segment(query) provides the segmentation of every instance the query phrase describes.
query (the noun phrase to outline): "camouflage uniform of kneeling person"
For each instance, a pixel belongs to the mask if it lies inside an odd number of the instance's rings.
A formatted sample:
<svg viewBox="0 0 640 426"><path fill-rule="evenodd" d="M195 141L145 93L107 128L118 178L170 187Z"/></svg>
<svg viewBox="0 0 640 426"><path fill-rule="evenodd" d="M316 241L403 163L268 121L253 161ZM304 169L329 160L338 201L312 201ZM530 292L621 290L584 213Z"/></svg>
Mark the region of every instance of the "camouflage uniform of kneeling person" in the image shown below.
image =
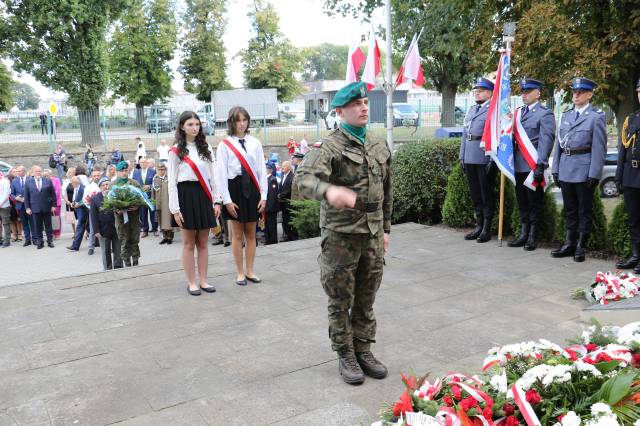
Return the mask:
<svg viewBox="0 0 640 426"><path fill-rule="evenodd" d="M364 380L364 374L380 379L386 377L388 369L371 354L370 345L375 342L376 322L373 307L376 293L382 280L384 256L388 244L392 212L391 153L384 142L375 140L366 132L369 110L365 83L351 83L337 92L332 104L342 119L341 126L323 139L322 144L309 152L296 172L296 186L303 198L321 200L320 224L321 228L321 282L328 299L329 334L333 350L339 354L339 371L344 381L350 384L361 384Z"/></svg>

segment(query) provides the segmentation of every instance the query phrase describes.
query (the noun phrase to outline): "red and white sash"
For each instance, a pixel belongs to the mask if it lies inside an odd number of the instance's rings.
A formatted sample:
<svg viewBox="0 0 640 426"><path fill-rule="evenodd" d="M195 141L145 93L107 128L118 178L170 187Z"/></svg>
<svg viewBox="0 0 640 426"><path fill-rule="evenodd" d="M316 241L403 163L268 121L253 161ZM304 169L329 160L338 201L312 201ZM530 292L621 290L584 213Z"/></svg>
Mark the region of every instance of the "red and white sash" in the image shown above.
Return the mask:
<svg viewBox="0 0 640 426"><path fill-rule="evenodd" d="M245 169L254 185L259 193L261 193L260 185L254 173L249 164L244 156L228 139L224 139L223 142L235 155L241 164L241 166Z"/></svg>
<svg viewBox="0 0 640 426"><path fill-rule="evenodd" d="M188 155L184 155L183 161L189 165L195 174L201 186L212 203L214 202L212 193L212 189L209 181L204 179L203 175L207 174L202 172L197 165L193 161ZM171 147L169 151L175 153L173 154L178 155L178 150L176 146Z"/></svg>
<svg viewBox="0 0 640 426"><path fill-rule="evenodd" d="M539 183L534 181L534 171L539 159L536 147L532 144L521 122L521 115L522 107L516 109L514 120L514 135L518 144L518 148L531 170L526 179L523 185L532 190L535 191L540 184L545 191L551 178L550 177L547 170L545 170L543 181Z"/></svg>

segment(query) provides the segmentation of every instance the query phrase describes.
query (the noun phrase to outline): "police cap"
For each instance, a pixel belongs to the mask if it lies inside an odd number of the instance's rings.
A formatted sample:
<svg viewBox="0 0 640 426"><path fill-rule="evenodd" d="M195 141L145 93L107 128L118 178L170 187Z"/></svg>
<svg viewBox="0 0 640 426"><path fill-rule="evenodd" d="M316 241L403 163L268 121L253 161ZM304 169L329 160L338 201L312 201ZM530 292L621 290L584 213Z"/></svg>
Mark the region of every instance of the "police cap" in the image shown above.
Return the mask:
<svg viewBox="0 0 640 426"><path fill-rule="evenodd" d="M536 89L540 90L543 86L542 82L539 81L534 79L526 78L520 81L520 85L522 90L529 90Z"/></svg>
<svg viewBox="0 0 640 426"><path fill-rule="evenodd" d="M576 77L572 79L572 84L571 89L574 91L579 90L592 91L599 85L593 81L587 78L581 77Z"/></svg>
<svg viewBox="0 0 640 426"><path fill-rule="evenodd" d="M354 100L367 97L366 83L362 82L354 82L345 86L337 91L331 103L331 107L334 108L341 107L346 105L350 102Z"/></svg>
<svg viewBox="0 0 640 426"><path fill-rule="evenodd" d="M488 90L493 91L494 89L494 83L490 80L486 78L480 77L475 81L473 88L473 89L477 89L479 88Z"/></svg>

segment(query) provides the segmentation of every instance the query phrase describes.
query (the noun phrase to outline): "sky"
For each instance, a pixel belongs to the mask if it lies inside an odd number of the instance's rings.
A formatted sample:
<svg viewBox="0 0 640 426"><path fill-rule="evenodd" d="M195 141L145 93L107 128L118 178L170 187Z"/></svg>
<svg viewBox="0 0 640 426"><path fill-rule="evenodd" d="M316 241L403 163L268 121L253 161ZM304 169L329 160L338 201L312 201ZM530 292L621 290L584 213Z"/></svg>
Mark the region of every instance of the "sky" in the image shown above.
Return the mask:
<svg viewBox="0 0 640 426"><path fill-rule="evenodd" d="M305 47L328 43L344 45L348 45L353 37L368 34L371 25L349 17L336 16L330 17L323 12L324 0L270 0L277 10L280 17L280 29L295 47ZM242 70L242 65L239 58L233 58L239 51L247 46L250 37L251 25L247 13L253 4L252 0L236 0L231 2L227 15L228 19L224 42L227 52L227 77L232 86L241 88L243 83ZM18 76L14 73L14 79L31 84L42 98L61 98L63 94L54 92L43 86L29 75ZM176 70L180 61L178 50L171 64L174 80L171 86L176 90L183 90L183 79ZM377 10L372 19L375 26L383 24L383 10Z"/></svg>

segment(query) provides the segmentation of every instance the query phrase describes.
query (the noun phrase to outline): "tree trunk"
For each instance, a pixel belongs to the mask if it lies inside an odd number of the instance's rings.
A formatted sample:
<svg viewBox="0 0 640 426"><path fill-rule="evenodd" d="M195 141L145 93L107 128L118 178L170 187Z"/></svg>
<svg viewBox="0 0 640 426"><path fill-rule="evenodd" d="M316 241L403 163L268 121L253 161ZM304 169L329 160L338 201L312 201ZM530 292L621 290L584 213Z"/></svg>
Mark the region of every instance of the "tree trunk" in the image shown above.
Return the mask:
<svg viewBox="0 0 640 426"><path fill-rule="evenodd" d="M137 103L136 106L136 124L135 122L136 127L142 128L145 127L144 106L143 104Z"/></svg>
<svg viewBox="0 0 640 426"><path fill-rule="evenodd" d="M457 91L457 85L450 83L444 83L441 88L442 101L441 106L441 127L453 127L456 125L455 118L455 98Z"/></svg>
<svg viewBox="0 0 640 426"><path fill-rule="evenodd" d="M79 121L83 145L90 144L94 145L102 142L100 124L99 107L97 105L92 108L78 111Z"/></svg>
<svg viewBox="0 0 640 426"><path fill-rule="evenodd" d="M629 90L625 92L624 99L612 108L615 114L616 119L617 131L618 129L616 141L619 143L621 136L621 130L625 120L628 115L637 109L637 99L636 101L637 93L633 90L633 86L631 85Z"/></svg>

